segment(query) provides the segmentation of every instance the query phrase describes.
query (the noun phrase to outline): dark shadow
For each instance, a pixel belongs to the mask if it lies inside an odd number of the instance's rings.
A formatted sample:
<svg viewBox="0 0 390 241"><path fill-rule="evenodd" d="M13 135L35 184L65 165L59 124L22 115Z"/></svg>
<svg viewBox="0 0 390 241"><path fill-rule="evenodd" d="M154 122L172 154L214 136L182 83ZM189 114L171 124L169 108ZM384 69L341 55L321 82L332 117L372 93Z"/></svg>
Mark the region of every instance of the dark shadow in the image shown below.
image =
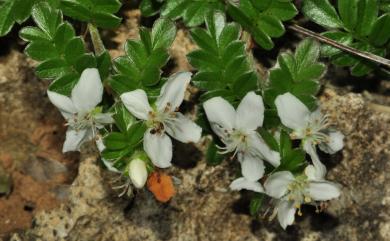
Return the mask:
<svg viewBox="0 0 390 241"><path fill-rule="evenodd" d="M232 208L232 209L235 214L239 214L250 215L250 211L249 209L251 197L250 192L245 190L240 192L241 193L241 197L233 203Z"/></svg>
<svg viewBox="0 0 390 241"><path fill-rule="evenodd" d="M339 219L330 214L325 211L327 210L317 213L315 207L310 205L304 205L300 208L302 208L302 212L304 216L310 217L310 221L311 229L317 231L325 232L326 231L328 232L338 226L340 222Z"/></svg>
<svg viewBox="0 0 390 241"><path fill-rule="evenodd" d="M196 167L197 163L202 159L202 153L194 144L190 143L189 144L180 142L175 140L173 140L173 155L172 162L174 165L179 167L183 169L190 169Z"/></svg>

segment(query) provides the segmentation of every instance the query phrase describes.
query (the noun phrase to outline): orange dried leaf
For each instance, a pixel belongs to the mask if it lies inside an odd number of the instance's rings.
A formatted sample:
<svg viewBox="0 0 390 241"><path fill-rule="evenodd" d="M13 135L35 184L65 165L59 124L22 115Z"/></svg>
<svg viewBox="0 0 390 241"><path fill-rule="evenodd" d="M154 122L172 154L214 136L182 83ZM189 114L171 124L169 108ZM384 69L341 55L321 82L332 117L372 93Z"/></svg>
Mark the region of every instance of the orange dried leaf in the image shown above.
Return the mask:
<svg viewBox="0 0 390 241"><path fill-rule="evenodd" d="M149 176L147 184L148 188L154 195L157 200L161 202L167 202L174 196L175 192L172 179L171 176L167 175L163 173L155 172L154 172Z"/></svg>

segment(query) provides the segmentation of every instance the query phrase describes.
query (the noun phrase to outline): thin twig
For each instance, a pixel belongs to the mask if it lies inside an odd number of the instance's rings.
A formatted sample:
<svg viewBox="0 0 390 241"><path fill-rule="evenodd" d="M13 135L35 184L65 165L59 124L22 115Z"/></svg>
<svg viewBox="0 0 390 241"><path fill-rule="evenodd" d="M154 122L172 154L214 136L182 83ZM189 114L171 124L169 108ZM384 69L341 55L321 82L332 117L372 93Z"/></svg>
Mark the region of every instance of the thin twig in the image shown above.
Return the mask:
<svg viewBox="0 0 390 241"><path fill-rule="evenodd" d="M316 33L302 27L295 24L291 25L287 27L292 30L307 36L313 37L314 38L321 42L325 43L341 50L360 57L370 60L390 68L390 60L387 59L374 54L356 49L337 42L333 40Z"/></svg>

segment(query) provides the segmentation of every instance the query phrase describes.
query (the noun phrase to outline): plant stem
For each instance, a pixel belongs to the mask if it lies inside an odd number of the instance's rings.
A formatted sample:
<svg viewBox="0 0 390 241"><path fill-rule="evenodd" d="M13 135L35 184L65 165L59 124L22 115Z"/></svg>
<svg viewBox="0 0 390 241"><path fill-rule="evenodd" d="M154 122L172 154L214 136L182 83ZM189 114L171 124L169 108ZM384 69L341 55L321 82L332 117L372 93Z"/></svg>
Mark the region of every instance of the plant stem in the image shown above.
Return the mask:
<svg viewBox="0 0 390 241"><path fill-rule="evenodd" d="M390 68L390 60L374 54L356 49L346 45L337 42L333 40L311 31L295 24L288 26L288 28L294 31L302 34L308 36L312 37L316 39L321 42L325 43L341 50L360 57L367 59L385 66L389 68Z"/></svg>
<svg viewBox="0 0 390 241"><path fill-rule="evenodd" d="M96 55L98 55L102 54L105 50L105 48L100 36L99 32L96 26L90 23L88 23L88 27L92 42L95 52Z"/></svg>

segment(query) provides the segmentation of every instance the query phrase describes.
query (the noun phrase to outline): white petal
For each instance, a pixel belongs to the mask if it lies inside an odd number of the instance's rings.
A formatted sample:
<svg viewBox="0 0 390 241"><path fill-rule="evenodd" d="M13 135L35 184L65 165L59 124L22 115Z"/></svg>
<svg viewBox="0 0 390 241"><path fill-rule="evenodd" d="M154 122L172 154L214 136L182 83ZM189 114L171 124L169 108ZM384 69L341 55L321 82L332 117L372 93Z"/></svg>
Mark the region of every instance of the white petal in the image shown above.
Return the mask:
<svg viewBox="0 0 390 241"><path fill-rule="evenodd" d="M243 155L243 157L241 161L241 171L243 176L250 181L256 181L263 177L264 173L264 169L265 169L263 161L254 157L250 155Z"/></svg>
<svg viewBox="0 0 390 241"><path fill-rule="evenodd" d="M47 91L48 97L49 99L52 103L54 105L58 108L64 117L66 119L67 119L71 118L73 114L77 113L77 109L76 108L73 104L72 100L68 97L51 91Z"/></svg>
<svg viewBox="0 0 390 241"><path fill-rule="evenodd" d="M267 179L264 185L266 192L269 196L279 199L280 198L286 194L288 187L289 184L295 180L295 179L291 172L287 171L279 171L281 172L276 172L269 177Z"/></svg>
<svg viewBox="0 0 390 241"><path fill-rule="evenodd" d="M103 87L98 70L95 68L86 68L82 73L80 79L73 89L71 94L71 98L75 106L79 112L88 112L95 108L102 100L103 91Z"/></svg>
<svg viewBox="0 0 390 241"><path fill-rule="evenodd" d="M214 98L207 100L203 105L204 110L213 130L216 134L222 138L226 135L225 130L230 131L235 127L236 112L233 106L229 102L224 99L220 97L214 97Z"/></svg>
<svg viewBox="0 0 390 241"><path fill-rule="evenodd" d="M236 120L236 126L238 129L249 130L255 130L263 124L264 114L264 106L263 101L261 96L257 95L253 92L248 92L239 105L237 109Z"/></svg>
<svg viewBox="0 0 390 241"><path fill-rule="evenodd" d="M252 133L252 134L248 136L248 140L250 148L258 155L267 161L275 167L279 166L280 164L280 154L277 152L273 150L267 145L259 134L255 132Z"/></svg>
<svg viewBox="0 0 390 241"><path fill-rule="evenodd" d="M74 151L79 151L82 144L87 141L91 139L92 135L91 131L86 129L82 129L77 131L73 129L69 128L66 133L66 137L65 141L63 145L63 152Z"/></svg>
<svg viewBox="0 0 390 241"><path fill-rule="evenodd" d="M156 103L158 110L163 111L167 106L169 102L170 111L173 111L180 106L183 100L186 89L191 79L191 72L178 72L180 73L173 74L162 87L161 91Z"/></svg>
<svg viewBox="0 0 390 241"><path fill-rule="evenodd" d="M293 95L288 92L278 96L275 100L275 104L277 108L277 111L283 125L292 129L298 129L306 127L307 118L310 116L310 112L306 106L297 98Z"/></svg>
<svg viewBox="0 0 390 241"><path fill-rule="evenodd" d="M324 201L339 197L340 195L340 190L339 185L336 184L331 182L325 181L314 181L309 183L308 191L310 196L315 200L318 201Z"/></svg>
<svg viewBox="0 0 390 241"><path fill-rule="evenodd" d="M137 188L143 188L147 180L148 175L146 167L145 162L139 159L135 159L131 161L129 167L129 176L131 180L133 185Z"/></svg>
<svg viewBox="0 0 390 241"><path fill-rule="evenodd" d="M164 133L160 133L152 134L150 133L151 129L148 129L145 133L143 142L143 146L145 151L155 166L162 168L166 168L170 166L171 166L172 154L172 143L170 138Z"/></svg>
<svg viewBox="0 0 390 241"><path fill-rule="evenodd" d="M202 131L202 129L191 120L180 113L176 113L176 118L173 122L165 123L166 125L168 134L177 140L183 142L183 143L187 143L191 142L196 143L200 140Z"/></svg>
<svg viewBox="0 0 390 241"><path fill-rule="evenodd" d="M262 193L264 192L264 190L262 186L259 182L250 181L243 177L242 177L233 181L230 185L230 189L238 191L242 189L249 190Z"/></svg>
<svg viewBox="0 0 390 241"><path fill-rule="evenodd" d="M133 115L139 119L143 120L147 120L148 118L149 112L153 110L152 109L148 101L148 98L144 90L140 89L124 93L120 96L121 99L125 106Z"/></svg>
<svg viewBox="0 0 390 241"><path fill-rule="evenodd" d="M295 209L294 204L293 202L285 201L280 201L277 207L278 211L278 220L283 229L286 229L286 227L293 224L295 217L296 207Z"/></svg>
<svg viewBox="0 0 390 241"><path fill-rule="evenodd" d="M319 146L321 150L330 154L333 154L339 151L344 147L344 143L343 142L344 136L341 132L337 131L333 131L328 134L329 138L329 143L324 143L321 145L319 145Z"/></svg>
<svg viewBox="0 0 390 241"><path fill-rule="evenodd" d="M112 117L113 114L111 113L99 113L94 115L94 120L96 124L99 124L103 126L105 125L114 123L114 119Z"/></svg>
<svg viewBox="0 0 390 241"><path fill-rule="evenodd" d="M314 146L309 142L305 141L307 142L304 142L304 149L310 156L313 164L314 170L316 172L312 173L314 176L314 180L320 180L324 179L325 176L327 171L326 167L320 160ZM311 177L307 176L310 178L313 178Z"/></svg>

